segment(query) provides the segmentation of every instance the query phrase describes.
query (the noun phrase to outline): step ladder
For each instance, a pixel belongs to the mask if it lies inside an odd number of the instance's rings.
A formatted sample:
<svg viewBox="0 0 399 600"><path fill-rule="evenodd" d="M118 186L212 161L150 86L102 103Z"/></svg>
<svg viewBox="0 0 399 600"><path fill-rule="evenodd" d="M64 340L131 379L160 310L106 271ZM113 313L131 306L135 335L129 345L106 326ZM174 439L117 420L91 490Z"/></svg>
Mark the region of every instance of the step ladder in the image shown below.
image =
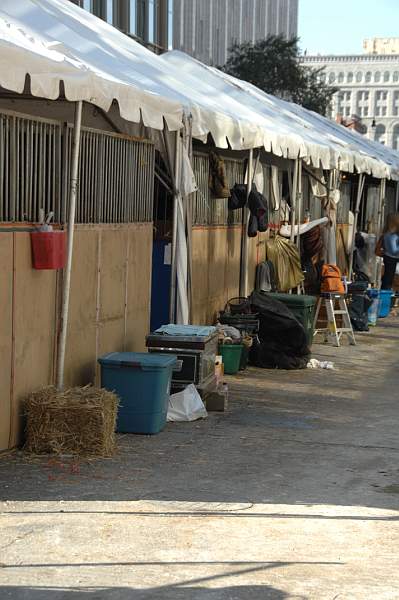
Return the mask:
<svg viewBox="0 0 399 600"><path fill-rule="evenodd" d="M340 347L340 342L342 335L347 335L350 345L356 345L356 342L346 302L344 294L322 293L318 301L314 321L314 336L320 333L324 334L324 340L326 343L330 340L336 347ZM327 316L327 328L317 328L320 310L324 302ZM342 315L343 327L337 327L336 315ZM337 311L336 306L337 301L339 308Z"/></svg>

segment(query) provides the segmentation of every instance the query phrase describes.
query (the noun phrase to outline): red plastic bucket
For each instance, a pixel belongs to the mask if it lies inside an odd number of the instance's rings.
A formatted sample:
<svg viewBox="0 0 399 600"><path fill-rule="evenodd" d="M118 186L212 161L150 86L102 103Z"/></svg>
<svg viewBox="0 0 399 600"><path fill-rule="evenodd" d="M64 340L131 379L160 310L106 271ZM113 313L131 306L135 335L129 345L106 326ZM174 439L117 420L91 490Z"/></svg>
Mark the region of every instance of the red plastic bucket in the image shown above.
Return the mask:
<svg viewBox="0 0 399 600"><path fill-rule="evenodd" d="M51 231L45 232L39 231L31 232L33 268L36 269L61 269L65 267L66 259L66 231Z"/></svg>

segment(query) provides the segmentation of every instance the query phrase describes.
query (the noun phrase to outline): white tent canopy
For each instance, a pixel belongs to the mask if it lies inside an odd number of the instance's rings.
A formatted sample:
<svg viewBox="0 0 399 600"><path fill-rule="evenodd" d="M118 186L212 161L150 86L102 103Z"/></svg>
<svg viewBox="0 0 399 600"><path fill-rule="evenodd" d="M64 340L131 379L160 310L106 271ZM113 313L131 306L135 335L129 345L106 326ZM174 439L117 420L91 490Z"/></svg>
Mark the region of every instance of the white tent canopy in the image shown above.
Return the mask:
<svg viewBox="0 0 399 600"><path fill-rule="evenodd" d="M67 0L2 0L0 4L0 84L3 88L20 93L24 90L26 75L30 75L30 91L35 96L51 99L58 98L62 81L66 98L71 101L84 100L108 111L113 101L117 100L121 116L128 121L138 122L155 129L164 129L164 119L170 131L182 128L184 113L191 114L192 136L205 142L210 133L217 147L238 150L262 147L276 155L293 159L299 157L316 166L369 173L379 178L399 176L399 160L396 154L351 132L314 113L266 94L254 86L231 77L203 64L180 52L173 51L159 57L116 29Z"/></svg>
<svg viewBox="0 0 399 600"><path fill-rule="evenodd" d="M276 155L291 158L301 157L317 167L321 165L325 169L337 168L346 171L353 172L355 167L359 172L366 172L379 178L390 177L397 178L399 174L399 154L370 141L319 115L294 104L279 99L267 94L250 84L237 79L206 65L179 51L172 51L163 55L161 59L179 70L186 84L189 83L191 89L201 91L205 97L204 102L210 106L214 104L239 122L243 136L240 148L251 146L262 147ZM247 120L257 127L251 139L246 128ZM214 126L210 126L209 130L215 140L216 145L220 146L213 133ZM231 148L236 149L236 145L228 138Z"/></svg>
<svg viewBox="0 0 399 600"><path fill-rule="evenodd" d="M315 136L322 137L330 144L334 144L340 152L340 147L345 147L354 154L356 170L373 174L377 177L399 177L399 153L390 148L378 143L319 114L300 106L269 95L250 83L242 81L217 71L223 77L227 78L244 90L260 100L271 102L275 105L277 110L282 112L291 119L295 119L297 124L309 131L313 130ZM384 163L384 173L373 173L372 169L379 171L380 166L373 161ZM348 165L342 162L343 158L341 157L341 170L349 170Z"/></svg>
<svg viewBox="0 0 399 600"><path fill-rule="evenodd" d="M59 97L61 80L63 82L66 99L72 101L84 100L108 111L114 99L118 102L121 116L128 121L138 122L143 121L146 126L163 130L165 120L170 130L179 129L182 125L183 107L178 98L165 83L164 66L156 55L108 24L66 0L0 0L0 85L4 88L20 93L24 90L26 75L30 75L30 87L32 95L54 100Z"/></svg>

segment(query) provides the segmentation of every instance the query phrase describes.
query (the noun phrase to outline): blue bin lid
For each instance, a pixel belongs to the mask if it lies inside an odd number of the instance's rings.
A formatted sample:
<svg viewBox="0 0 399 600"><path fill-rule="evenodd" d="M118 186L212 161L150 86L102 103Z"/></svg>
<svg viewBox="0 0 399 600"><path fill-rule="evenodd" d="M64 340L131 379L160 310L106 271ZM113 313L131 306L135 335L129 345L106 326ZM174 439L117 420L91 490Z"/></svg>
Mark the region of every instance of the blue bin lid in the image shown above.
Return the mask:
<svg viewBox="0 0 399 600"><path fill-rule="evenodd" d="M102 366L112 366L139 368L146 370L161 369L170 367L175 365L177 361L177 356L168 354L146 353L124 352L114 352L105 355L99 358L98 361Z"/></svg>

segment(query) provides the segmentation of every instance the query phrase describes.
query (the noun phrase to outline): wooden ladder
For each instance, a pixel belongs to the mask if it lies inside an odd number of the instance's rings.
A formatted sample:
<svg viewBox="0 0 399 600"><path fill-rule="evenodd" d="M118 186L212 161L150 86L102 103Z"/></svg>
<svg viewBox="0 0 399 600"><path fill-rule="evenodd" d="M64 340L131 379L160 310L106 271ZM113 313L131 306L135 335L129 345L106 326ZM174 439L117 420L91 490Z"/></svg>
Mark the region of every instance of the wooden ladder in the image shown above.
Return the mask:
<svg viewBox="0 0 399 600"><path fill-rule="evenodd" d="M356 345L356 342L349 314L345 298L345 296L341 294L327 293L322 293L318 301L314 321L314 334L323 333L325 342L331 340L335 347L340 347L340 342L342 335L347 335L350 345ZM320 310L324 301L327 317L327 328L317 328ZM342 315L343 327L337 327L336 315ZM339 309L335 309L336 303L338 301Z"/></svg>

